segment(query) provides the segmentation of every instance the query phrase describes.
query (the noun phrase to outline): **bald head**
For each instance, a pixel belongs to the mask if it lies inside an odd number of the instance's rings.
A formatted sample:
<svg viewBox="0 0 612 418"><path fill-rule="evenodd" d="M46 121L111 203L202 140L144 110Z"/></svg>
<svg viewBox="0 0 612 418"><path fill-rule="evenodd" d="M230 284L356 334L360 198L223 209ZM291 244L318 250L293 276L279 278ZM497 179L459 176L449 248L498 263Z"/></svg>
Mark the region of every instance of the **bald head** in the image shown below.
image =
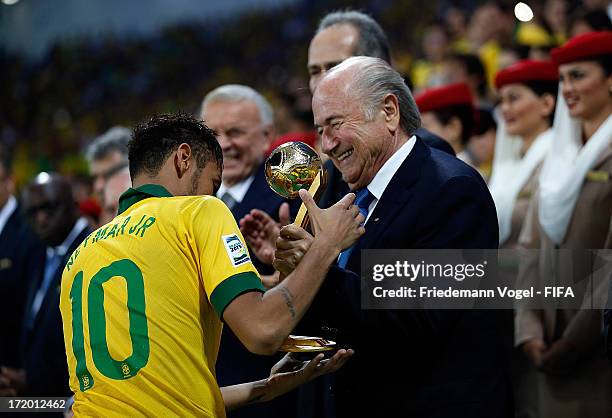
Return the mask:
<svg viewBox="0 0 612 418"><path fill-rule="evenodd" d="M24 211L34 231L47 246L56 246L62 243L72 228L78 217L78 210L74 199L70 182L63 176L56 174L40 173L24 190L22 198Z"/></svg>

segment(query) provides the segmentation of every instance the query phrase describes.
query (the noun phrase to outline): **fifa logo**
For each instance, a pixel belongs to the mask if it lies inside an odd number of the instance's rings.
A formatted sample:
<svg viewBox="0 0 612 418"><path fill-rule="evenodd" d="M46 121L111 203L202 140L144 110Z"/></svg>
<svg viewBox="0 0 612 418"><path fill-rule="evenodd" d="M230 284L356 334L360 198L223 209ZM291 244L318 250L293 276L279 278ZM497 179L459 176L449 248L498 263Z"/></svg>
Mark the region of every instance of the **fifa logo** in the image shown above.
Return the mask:
<svg viewBox="0 0 612 418"><path fill-rule="evenodd" d="M130 374L130 370L129 366L125 363L123 363L122 367L122 371L125 377L126 377Z"/></svg>

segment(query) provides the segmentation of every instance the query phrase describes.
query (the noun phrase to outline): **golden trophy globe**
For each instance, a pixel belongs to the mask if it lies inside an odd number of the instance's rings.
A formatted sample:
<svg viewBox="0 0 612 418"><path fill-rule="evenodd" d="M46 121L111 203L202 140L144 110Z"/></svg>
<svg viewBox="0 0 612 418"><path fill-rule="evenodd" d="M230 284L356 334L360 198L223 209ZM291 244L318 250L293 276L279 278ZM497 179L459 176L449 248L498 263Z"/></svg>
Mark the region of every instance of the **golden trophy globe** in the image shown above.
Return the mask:
<svg viewBox="0 0 612 418"><path fill-rule="evenodd" d="M265 162L265 174L267 182L271 189L284 198L294 199L299 197L299 189L307 189L316 202L326 187L326 174L320 157L314 149L302 142L288 142L274 149ZM309 220L305 206L302 204L295 219L294 223L306 229L309 225Z"/></svg>

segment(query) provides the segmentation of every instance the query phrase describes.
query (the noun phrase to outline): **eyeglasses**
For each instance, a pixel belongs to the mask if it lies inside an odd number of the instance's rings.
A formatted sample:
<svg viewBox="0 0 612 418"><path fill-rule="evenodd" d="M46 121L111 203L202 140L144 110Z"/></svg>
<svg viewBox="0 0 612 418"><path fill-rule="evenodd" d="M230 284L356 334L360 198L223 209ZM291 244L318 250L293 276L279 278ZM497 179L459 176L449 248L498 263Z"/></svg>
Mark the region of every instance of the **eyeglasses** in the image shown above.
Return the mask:
<svg viewBox="0 0 612 418"><path fill-rule="evenodd" d="M129 163L127 162L122 162L118 164L101 173L94 177L100 177L107 181L116 174L120 171L127 167L128 167Z"/></svg>

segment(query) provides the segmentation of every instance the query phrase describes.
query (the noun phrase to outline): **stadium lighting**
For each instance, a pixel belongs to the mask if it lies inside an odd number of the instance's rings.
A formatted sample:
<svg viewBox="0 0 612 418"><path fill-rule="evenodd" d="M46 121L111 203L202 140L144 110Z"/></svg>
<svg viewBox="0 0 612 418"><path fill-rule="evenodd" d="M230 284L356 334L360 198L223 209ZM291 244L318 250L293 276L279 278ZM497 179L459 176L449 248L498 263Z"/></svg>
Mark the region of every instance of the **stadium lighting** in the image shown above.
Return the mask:
<svg viewBox="0 0 612 418"><path fill-rule="evenodd" d="M515 17L520 21L523 22L528 22L532 20L534 16L534 14L530 6L525 3L521 2L520 2L515 5L514 10Z"/></svg>
<svg viewBox="0 0 612 418"><path fill-rule="evenodd" d="M17 3L18 3L19 0L1 0L4 5L13 5Z"/></svg>

